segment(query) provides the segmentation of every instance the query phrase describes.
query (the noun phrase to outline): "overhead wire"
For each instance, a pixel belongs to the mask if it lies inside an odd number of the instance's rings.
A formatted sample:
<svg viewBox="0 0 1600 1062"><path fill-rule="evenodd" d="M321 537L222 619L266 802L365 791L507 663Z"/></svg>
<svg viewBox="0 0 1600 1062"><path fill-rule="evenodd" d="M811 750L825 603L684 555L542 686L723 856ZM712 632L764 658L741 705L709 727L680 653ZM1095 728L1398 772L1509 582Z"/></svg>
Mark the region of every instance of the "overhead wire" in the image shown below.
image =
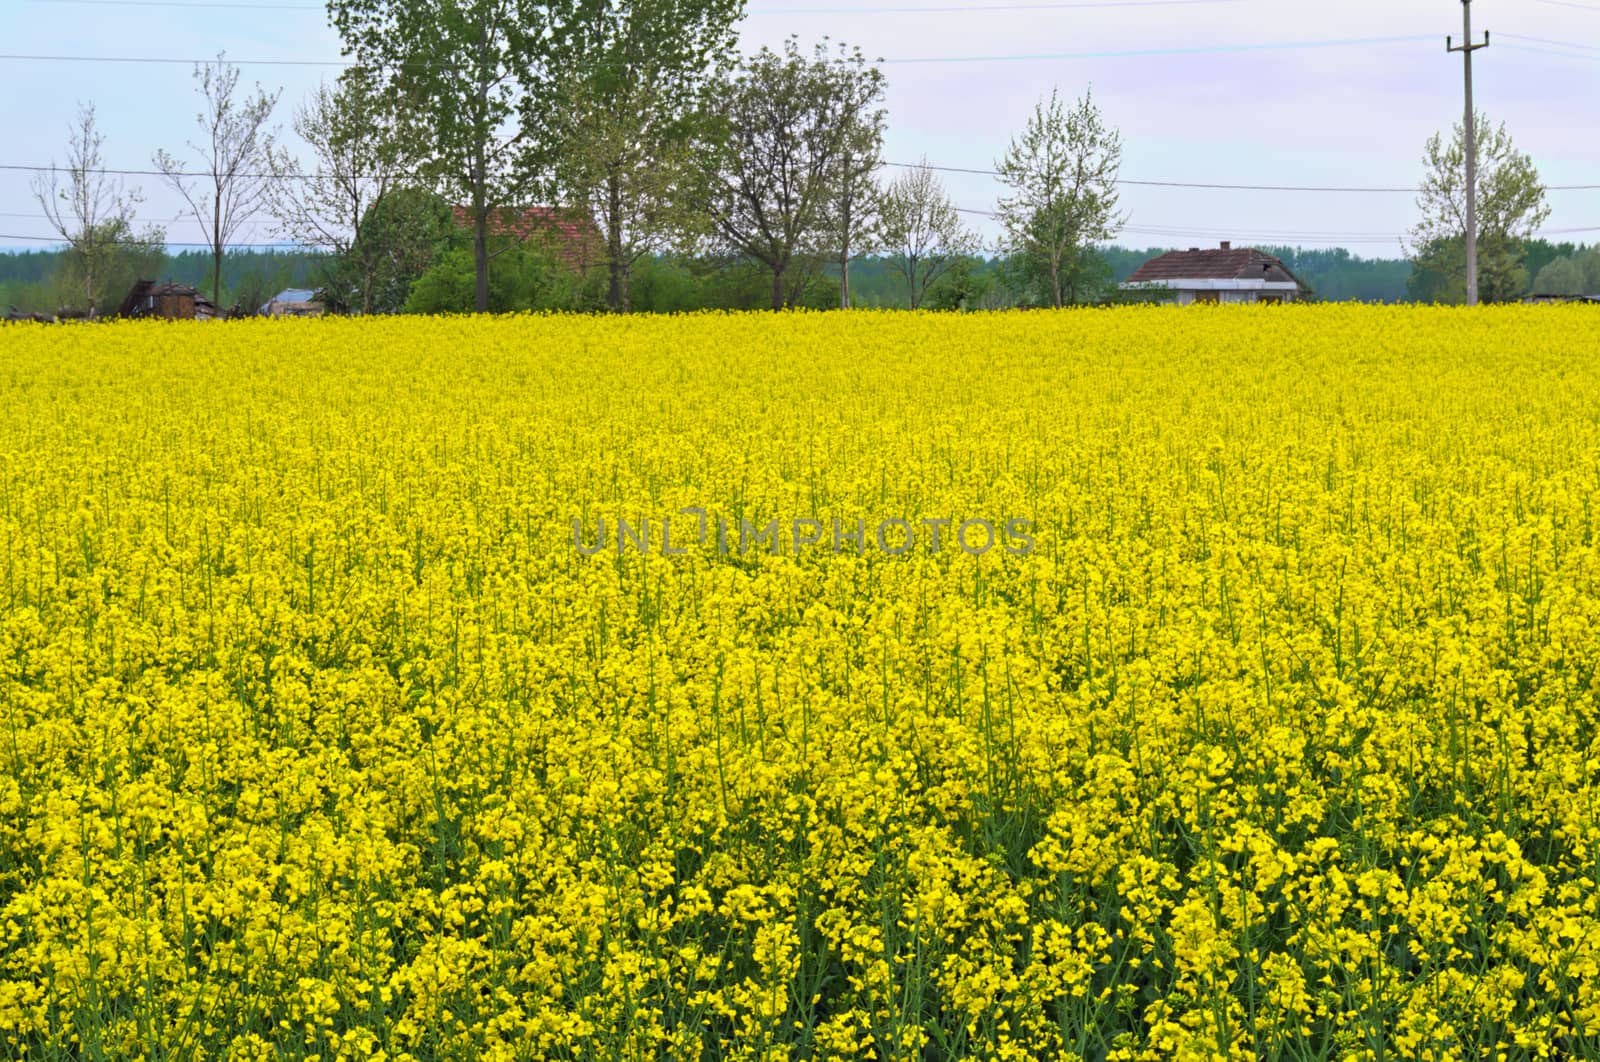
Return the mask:
<svg viewBox="0 0 1600 1062"><path fill-rule="evenodd" d="M1130 49L1001 55L958 55L891 58L880 58L875 61L887 65L956 64L996 62L1058 61L1103 58L1166 57L1184 55L1240 53L1282 50L1298 50L1433 41L1435 35L1398 36ZM328 60L275 57L267 58L195 58L156 56L0 53L0 62L52 62L206 66L211 65L347 68L365 65L352 59ZM408 63L401 66L448 69L448 64Z"/></svg>

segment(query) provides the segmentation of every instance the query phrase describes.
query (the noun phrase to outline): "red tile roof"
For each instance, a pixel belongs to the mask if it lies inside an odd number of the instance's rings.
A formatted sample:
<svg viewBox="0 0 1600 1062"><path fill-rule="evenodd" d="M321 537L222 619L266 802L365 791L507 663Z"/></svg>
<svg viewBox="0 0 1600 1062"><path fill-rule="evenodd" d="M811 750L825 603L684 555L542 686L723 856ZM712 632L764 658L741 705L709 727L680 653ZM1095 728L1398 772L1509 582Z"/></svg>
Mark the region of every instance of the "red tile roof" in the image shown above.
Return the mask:
<svg viewBox="0 0 1600 1062"><path fill-rule="evenodd" d="M1252 248L1223 248L1206 250L1196 249L1168 252L1145 263L1128 278L1128 283L1160 282L1174 280L1202 280L1261 279L1280 282L1299 282L1279 258Z"/></svg>
<svg viewBox="0 0 1600 1062"><path fill-rule="evenodd" d="M557 254L569 268L582 272L600 260L603 241L599 230L593 218L581 212L546 206L532 206L519 209L510 207L499 208L489 215L488 233L495 237L510 235L522 240L539 235L551 238ZM474 228L471 208L456 204L452 208L455 222L460 228L470 231Z"/></svg>

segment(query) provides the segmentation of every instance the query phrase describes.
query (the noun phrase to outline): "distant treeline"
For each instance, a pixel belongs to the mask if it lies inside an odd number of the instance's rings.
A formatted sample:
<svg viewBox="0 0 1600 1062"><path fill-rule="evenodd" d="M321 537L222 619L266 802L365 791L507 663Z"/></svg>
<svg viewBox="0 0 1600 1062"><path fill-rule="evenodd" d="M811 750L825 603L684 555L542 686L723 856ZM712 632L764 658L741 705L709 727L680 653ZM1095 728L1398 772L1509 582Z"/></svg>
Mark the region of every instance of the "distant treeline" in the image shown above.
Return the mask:
<svg viewBox="0 0 1600 1062"><path fill-rule="evenodd" d="M670 312L709 308L760 308L766 295L764 281L741 263L729 260L664 257L641 263L632 281L635 310ZM1403 259L1361 258L1344 249L1260 248L1281 258L1312 290L1317 300L1381 302L1430 301L1430 277L1414 275L1412 263ZM225 255L223 307L251 312L277 292L289 287L318 288L325 273L321 255L289 250L234 250ZM52 312L81 301L65 275L63 251L0 252L0 311ZM990 258L974 258L929 303L937 307L1011 304L1004 296L1005 262ZM891 308L906 305L904 285L885 258L865 257L851 264L852 301L856 306ZM187 250L167 255L157 268L142 264L150 279L172 280L204 288L209 281L210 259L206 251ZM1110 247L1100 252L1115 283L1126 279L1140 264L1168 249ZM1527 273L1536 278L1548 263L1582 254L1583 247L1537 240L1527 245ZM837 304L837 269L820 274L804 302L819 308ZM974 292L996 293L987 300L965 297Z"/></svg>

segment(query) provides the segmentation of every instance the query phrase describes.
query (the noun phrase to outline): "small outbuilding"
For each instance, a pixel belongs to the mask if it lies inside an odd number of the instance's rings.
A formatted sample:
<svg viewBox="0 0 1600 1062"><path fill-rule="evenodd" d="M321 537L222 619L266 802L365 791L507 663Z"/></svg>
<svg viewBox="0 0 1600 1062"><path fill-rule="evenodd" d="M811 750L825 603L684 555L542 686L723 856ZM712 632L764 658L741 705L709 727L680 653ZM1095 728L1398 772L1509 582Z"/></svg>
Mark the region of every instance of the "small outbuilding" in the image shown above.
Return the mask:
<svg viewBox="0 0 1600 1062"><path fill-rule="evenodd" d="M152 280L139 280L133 286L119 308L119 315L123 317L140 318L212 320L223 316L212 302L191 286L169 281L159 283Z"/></svg>
<svg viewBox="0 0 1600 1062"><path fill-rule="evenodd" d="M1276 303L1299 301L1311 291L1277 257L1253 248L1235 248L1225 241L1216 249L1193 248L1165 253L1144 263L1120 286L1125 290L1167 289L1173 293L1178 304L1209 303Z"/></svg>
<svg viewBox="0 0 1600 1062"><path fill-rule="evenodd" d="M323 303L315 299L315 292L310 289L286 289L277 294L260 308L259 315L274 317L296 316L301 317L313 317L323 315L325 308Z"/></svg>

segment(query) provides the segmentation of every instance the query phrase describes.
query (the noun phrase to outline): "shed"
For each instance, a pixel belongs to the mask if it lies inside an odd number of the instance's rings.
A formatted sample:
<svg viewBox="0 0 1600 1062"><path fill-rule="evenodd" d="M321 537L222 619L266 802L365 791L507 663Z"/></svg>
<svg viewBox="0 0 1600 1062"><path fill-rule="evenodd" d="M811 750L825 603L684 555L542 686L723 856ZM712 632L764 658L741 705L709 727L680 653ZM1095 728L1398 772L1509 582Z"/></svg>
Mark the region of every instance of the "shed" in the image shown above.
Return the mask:
<svg viewBox="0 0 1600 1062"><path fill-rule="evenodd" d="M223 316L212 302L199 293L195 287L170 281L139 280L132 287L119 308L119 315L123 317L142 318L213 320Z"/></svg>
<svg viewBox="0 0 1600 1062"><path fill-rule="evenodd" d="M1200 302L1223 303L1291 302L1304 298L1310 291L1277 257L1253 248L1234 248L1226 240L1216 249L1191 248L1186 251L1172 251L1145 262L1121 285L1126 290L1164 288L1173 291L1180 306Z"/></svg>
<svg viewBox="0 0 1600 1062"><path fill-rule="evenodd" d="M310 289L286 289L276 295L261 307L258 313L264 316L276 317L293 316L321 316L325 310L324 304L315 299L315 292Z"/></svg>

